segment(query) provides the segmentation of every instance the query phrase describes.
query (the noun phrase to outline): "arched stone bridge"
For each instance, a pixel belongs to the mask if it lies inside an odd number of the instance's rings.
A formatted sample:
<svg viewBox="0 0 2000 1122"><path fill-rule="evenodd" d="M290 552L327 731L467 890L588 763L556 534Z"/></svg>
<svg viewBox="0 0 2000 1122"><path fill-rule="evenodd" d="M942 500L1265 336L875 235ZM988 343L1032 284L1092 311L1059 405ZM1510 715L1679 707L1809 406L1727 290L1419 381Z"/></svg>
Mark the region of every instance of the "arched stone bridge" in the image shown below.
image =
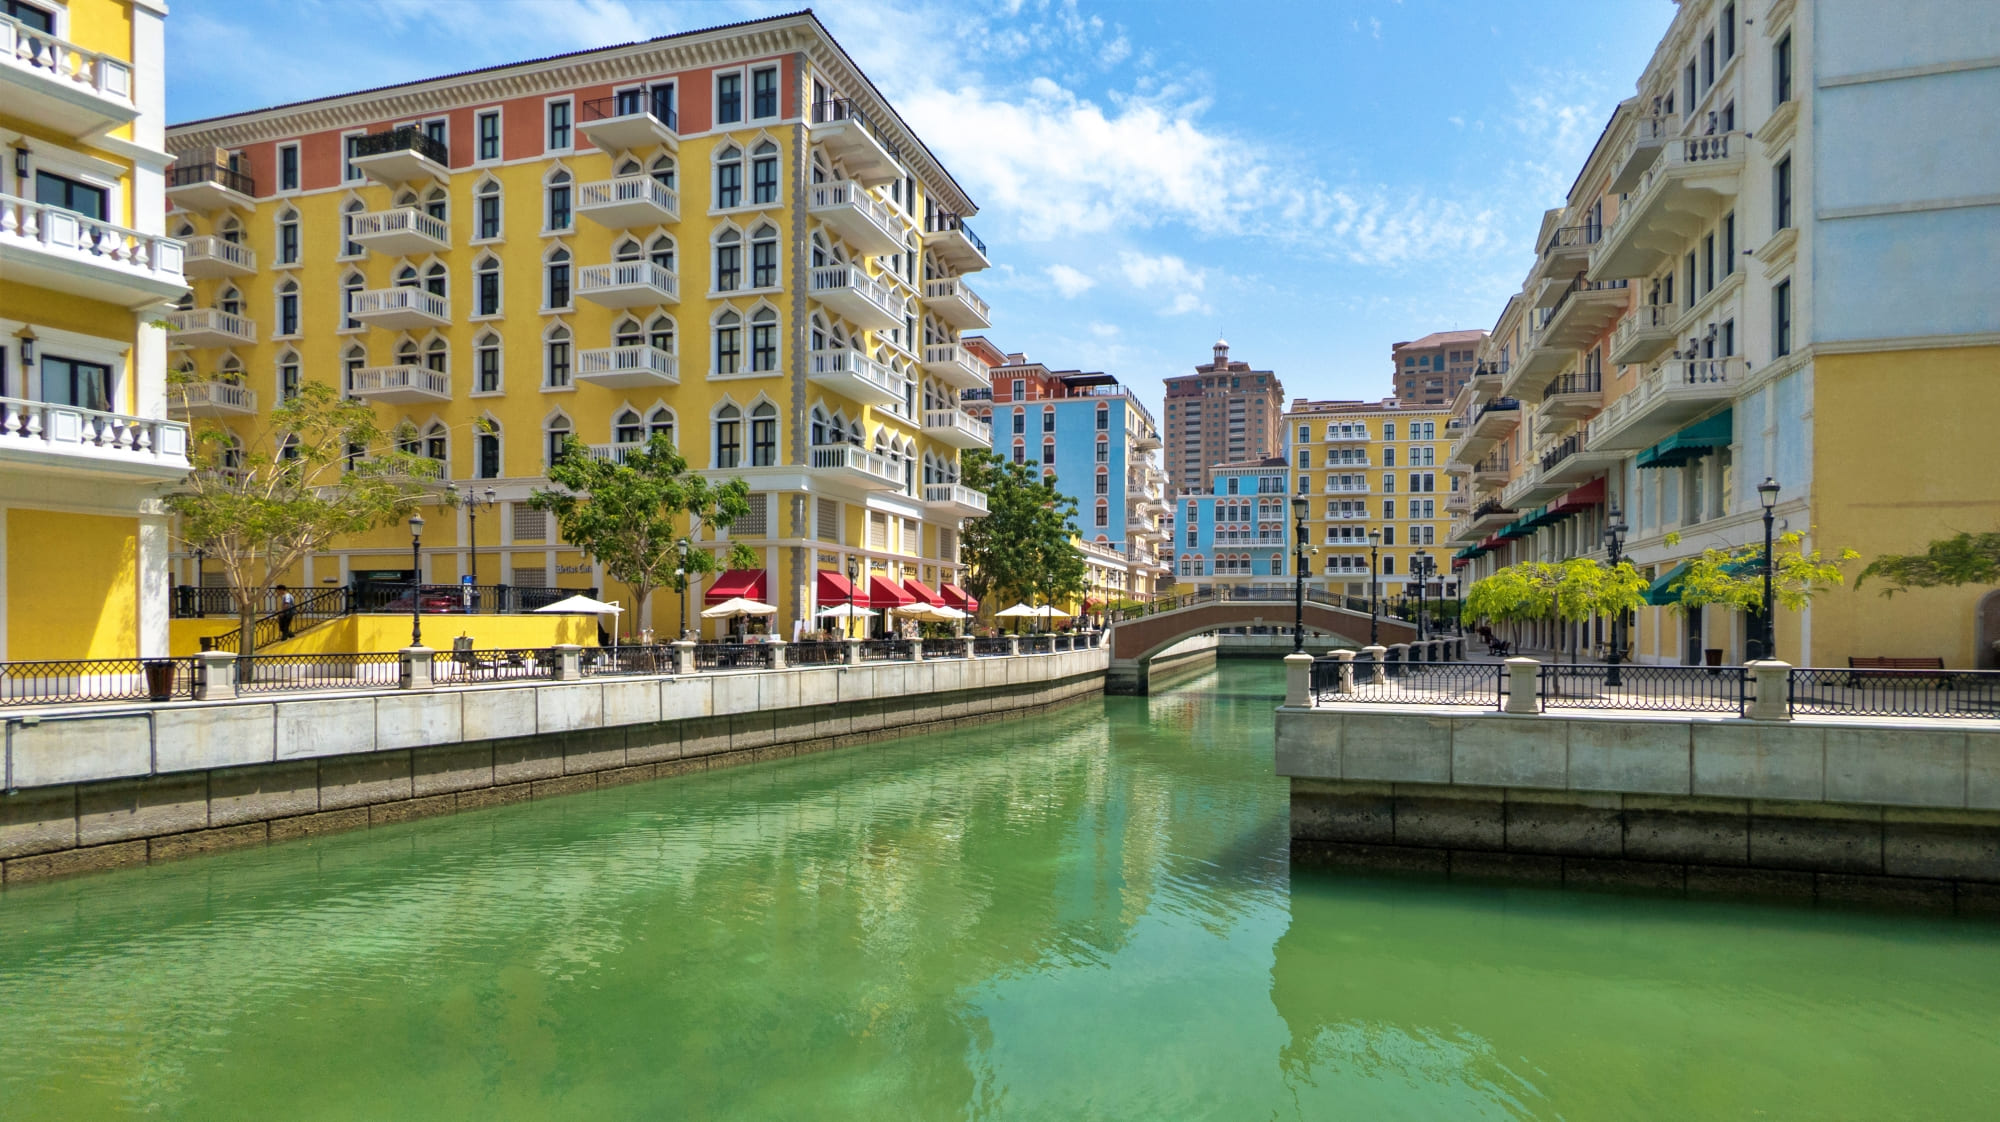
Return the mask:
<svg viewBox="0 0 2000 1122"><path fill-rule="evenodd" d="M1108 639L1111 655L1110 690L1122 693L1146 693L1151 661L1155 656L1187 638L1227 627L1269 626L1290 629L1294 620L1294 594L1291 586L1248 586L1215 589L1208 592L1162 597L1112 622ZM1305 627L1363 646L1369 642L1370 620L1367 601L1334 596L1323 591L1307 590L1303 611ZM1382 615L1376 622L1376 635L1383 645L1415 641L1415 624Z"/></svg>

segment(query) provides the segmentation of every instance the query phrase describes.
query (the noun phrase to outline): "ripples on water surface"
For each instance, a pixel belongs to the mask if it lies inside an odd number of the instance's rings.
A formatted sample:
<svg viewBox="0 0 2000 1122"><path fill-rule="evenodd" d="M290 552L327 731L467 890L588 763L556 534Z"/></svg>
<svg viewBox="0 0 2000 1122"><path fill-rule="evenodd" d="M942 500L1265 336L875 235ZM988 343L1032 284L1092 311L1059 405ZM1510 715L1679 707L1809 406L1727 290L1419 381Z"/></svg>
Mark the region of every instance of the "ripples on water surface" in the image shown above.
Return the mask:
<svg viewBox="0 0 2000 1122"><path fill-rule="evenodd" d="M1288 872L1285 785L1271 775L1270 712L1282 685L1275 664L1230 664L1163 697L1085 703L1021 722L10 891L0 898L0 1118L881 1119L1994 1118L2000 1108L2000 930L1962 923Z"/></svg>

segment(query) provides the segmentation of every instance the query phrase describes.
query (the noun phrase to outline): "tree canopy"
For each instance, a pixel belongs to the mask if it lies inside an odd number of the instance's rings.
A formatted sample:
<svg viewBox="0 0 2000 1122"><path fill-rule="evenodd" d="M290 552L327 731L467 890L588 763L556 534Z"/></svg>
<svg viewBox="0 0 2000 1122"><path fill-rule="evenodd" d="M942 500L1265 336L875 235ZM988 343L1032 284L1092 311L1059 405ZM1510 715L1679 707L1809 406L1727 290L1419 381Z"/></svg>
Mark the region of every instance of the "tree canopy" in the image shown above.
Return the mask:
<svg viewBox="0 0 2000 1122"><path fill-rule="evenodd" d="M1520 562L1501 569L1467 587L1462 612L1466 620L1484 619L1497 622L1522 622L1556 618L1575 622L1599 615L1616 617L1641 605L1649 582L1626 560L1613 567L1591 558L1573 558L1559 562Z"/></svg>
<svg viewBox="0 0 2000 1122"><path fill-rule="evenodd" d="M1763 545L1758 543L1724 549L1706 548L1669 587L1679 592L1673 607L1682 612L1713 604L1748 613L1763 610ZM1774 539L1772 554L1772 592L1779 605L1793 611L1801 610L1819 590L1845 583L1840 566L1861 556L1855 550L1843 549L1835 560L1825 560L1820 550L1803 550L1804 533L1792 530ZM1668 534L1668 545L1678 544L1679 534Z"/></svg>
<svg viewBox="0 0 2000 1122"><path fill-rule="evenodd" d="M718 483L688 470L688 464L665 433L654 433L643 446L630 450L622 463L592 457L583 443L571 435L547 475L557 489L534 491L529 506L554 513L562 539L594 558L610 577L631 587L636 626L644 628L649 593L662 586L685 590L690 579L716 570L726 561L744 569L758 567L760 559L739 542L724 559L695 544L703 528L724 529L749 512L748 484L740 478Z"/></svg>
<svg viewBox="0 0 2000 1122"><path fill-rule="evenodd" d="M440 466L433 460L393 448L367 404L344 398L330 386L309 381L263 418L262 428L245 439L216 422L202 422L194 429L191 454L194 469L164 501L178 517L179 534L187 545L203 550L225 575L240 619L239 654L255 652L255 615L266 593L285 572L339 535L359 533L404 517L425 501L450 502L434 485ZM169 393L187 395L188 375L171 375Z"/></svg>
<svg viewBox="0 0 2000 1122"><path fill-rule="evenodd" d="M1045 478L1036 462L1012 463L980 449L961 455L965 485L984 491L988 499L988 515L967 522L961 536L961 560L970 568L966 583L971 594L985 601L1045 601L1082 595L1086 587L1087 566L1076 544L1076 504L1056 489L1053 477Z"/></svg>
<svg viewBox="0 0 2000 1122"><path fill-rule="evenodd" d="M1932 541L1924 553L1908 555L1883 554L1870 562L1857 576L1854 587L1858 591L1870 578L1880 578L1882 596L1887 597L1914 589L2000 584L2000 532L1975 533L1965 532L1949 538Z"/></svg>

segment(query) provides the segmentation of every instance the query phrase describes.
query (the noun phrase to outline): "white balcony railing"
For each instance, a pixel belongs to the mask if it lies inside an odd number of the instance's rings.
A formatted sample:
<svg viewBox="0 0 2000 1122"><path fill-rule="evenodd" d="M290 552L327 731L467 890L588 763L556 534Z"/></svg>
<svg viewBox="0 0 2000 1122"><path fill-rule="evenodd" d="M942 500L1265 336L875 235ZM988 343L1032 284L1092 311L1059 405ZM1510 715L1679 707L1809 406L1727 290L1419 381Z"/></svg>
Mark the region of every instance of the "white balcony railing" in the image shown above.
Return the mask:
<svg viewBox="0 0 2000 1122"><path fill-rule="evenodd" d="M18 462L20 454L61 456L115 462L119 467L171 473L188 471L188 429L185 423L111 413L63 404L0 397L0 459Z"/></svg>
<svg viewBox="0 0 2000 1122"><path fill-rule="evenodd" d="M886 365L857 350L842 348L829 348L812 352L810 380L860 401L878 404L899 404L905 401L909 380Z"/></svg>
<svg viewBox="0 0 2000 1122"><path fill-rule="evenodd" d="M844 264L814 268L811 273L812 295L847 318L868 328L877 330L901 326L904 318L903 306L886 281L867 275L859 265Z"/></svg>
<svg viewBox="0 0 2000 1122"><path fill-rule="evenodd" d="M353 373L351 392L362 397L380 397L386 400L420 400L434 398L449 399L451 392L450 379L447 373L432 370L422 365L403 364L391 366L362 368Z"/></svg>
<svg viewBox="0 0 2000 1122"><path fill-rule="evenodd" d="M23 87L4 98L10 113L77 137L132 120L138 116L132 68L126 60L77 45L31 27L12 17L0 15L0 76L6 87Z"/></svg>
<svg viewBox="0 0 2000 1122"><path fill-rule="evenodd" d="M635 174L581 184L578 197L578 212L604 224L616 228L675 221L679 218L678 194L648 174Z"/></svg>
<svg viewBox="0 0 2000 1122"><path fill-rule="evenodd" d="M578 296L609 307L634 307L678 302L678 281L677 274L647 259L585 266L578 271L576 289Z"/></svg>
<svg viewBox="0 0 2000 1122"><path fill-rule="evenodd" d="M959 278L926 281L924 290L925 300L945 319L959 329L991 327L990 306Z"/></svg>
<svg viewBox="0 0 2000 1122"><path fill-rule="evenodd" d="M199 416L238 415L254 415L257 405L257 394L239 382L211 379L169 386L168 397L170 411Z"/></svg>
<svg viewBox="0 0 2000 1122"><path fill-rule="evenodd" d="M578 351L576 375L578 379L608 386L620 387L678 384L677 354L648 344L636 344Z"/></svg>
<svg viewBox="0 0 2000 1122"><path fill-rule="evenodd" d="M445 297L417 287L398 286L385 289L364 290L354 295L349 314L355 319L385 327L400 328L443 325L449 321L449 305Z"/></svg>
<svg viewBox="0 0 2000 1122"><path fill-rule="evenodd" d="M186 239L185 268L187 275L201 277L250 274L257 270L256 254L248 246L213 235L198 235ZM0 225L4 225L4 219L0 219Z"/></svg>
<svg viewBox="0 0 2000 1122"><path fill-rule="evenodd" d="M960 388L970 388L988 385L988 376L985 369L963 345L954 343L928 345L924 351L924 364L928 370Z"/></svg>
<svg viewBox="0 0 2000 1122"><path fill-rule="evenodd" d="M809 210L812 216L831 227L847 242L865 254L872 255L895 252L904 248L902 235L891 209L854 180L815 184L811 190Z"/></svg>
<svg viewBox="0 0 2000 1122"><path fill-rule="evenodd" d="M930 504L958 508L983 514L988 511L988 499L985 493L962 485L948 484L927 484L924 488L925 501Z"/></svg>
<svg viewBox="0 0 2000 1122"><path fill-rule="evenodd" d="M256 323L244 316L212 308L174 310L166 315L170 345L184 347L208 347L255 343L257 338Z"/></svg>
<svg viewBox="0 0 2000 1122"><path fill-rule="evenodd" d="M77 294L129 305L148 299L170 298L184 288L184 244L176 239L136 231L88 217L77 212L0 193L0 252L6 255L7 266L0 271Z"/></svg>
<svg viewBox="0 0 2000 1122"><path fill-rule="evenodd" d="M415 207L405 206L386 210L353 215L348 218L350 239L372 250L395 256L403 256L450 248L449 223Z"/></svg>
<svg viewBox="0 0 2000 1122"><path fill-rule="evenodd" d="M875 453L855 444L815 445L811 450L812 468L822 470L840 470L858 473L878 482L897 488L903 487L903 472L899 464L883 454Z"/></svg>
<svg viewBox="0 0 2000 1122"><path fill-rule="evenodd" d="M927 433L941 438L959 447L991 447L991 426L988 421L974 417L960 408L926 410L923 416L923 426Z"/></svg>
<svg viewBox="0 0 2000 1122"><path fill-rule="evenodd" d="M593 459L605 460L621 465L627 462L629 456L645 447L644 443L634 442L619 442L615 443L593 444L587 446L588 455Z"/></svg>

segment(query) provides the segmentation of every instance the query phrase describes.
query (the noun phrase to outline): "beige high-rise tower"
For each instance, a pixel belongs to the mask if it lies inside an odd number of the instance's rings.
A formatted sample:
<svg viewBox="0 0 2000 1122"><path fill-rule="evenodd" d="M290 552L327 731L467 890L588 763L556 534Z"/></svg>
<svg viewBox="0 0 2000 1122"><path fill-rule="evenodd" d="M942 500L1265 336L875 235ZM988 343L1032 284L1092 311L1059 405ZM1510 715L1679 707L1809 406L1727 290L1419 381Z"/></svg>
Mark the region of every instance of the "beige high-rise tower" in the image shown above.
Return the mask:
<svg viewBox="0 0 2000 1122"><path fill-rule="evenodd" d="M1284 392L1279 378L1270 370L1253 370L1249 363L1230 360L1227 340L1218 340L1214 346L1212 363L1197 365L1192 374L1165 378L1165 415L1162 435L1166 449L1166 467L1174 493L1207 492L1213 466L1231 463L1252 463L1283 453L1281 419Z"/></svg>

